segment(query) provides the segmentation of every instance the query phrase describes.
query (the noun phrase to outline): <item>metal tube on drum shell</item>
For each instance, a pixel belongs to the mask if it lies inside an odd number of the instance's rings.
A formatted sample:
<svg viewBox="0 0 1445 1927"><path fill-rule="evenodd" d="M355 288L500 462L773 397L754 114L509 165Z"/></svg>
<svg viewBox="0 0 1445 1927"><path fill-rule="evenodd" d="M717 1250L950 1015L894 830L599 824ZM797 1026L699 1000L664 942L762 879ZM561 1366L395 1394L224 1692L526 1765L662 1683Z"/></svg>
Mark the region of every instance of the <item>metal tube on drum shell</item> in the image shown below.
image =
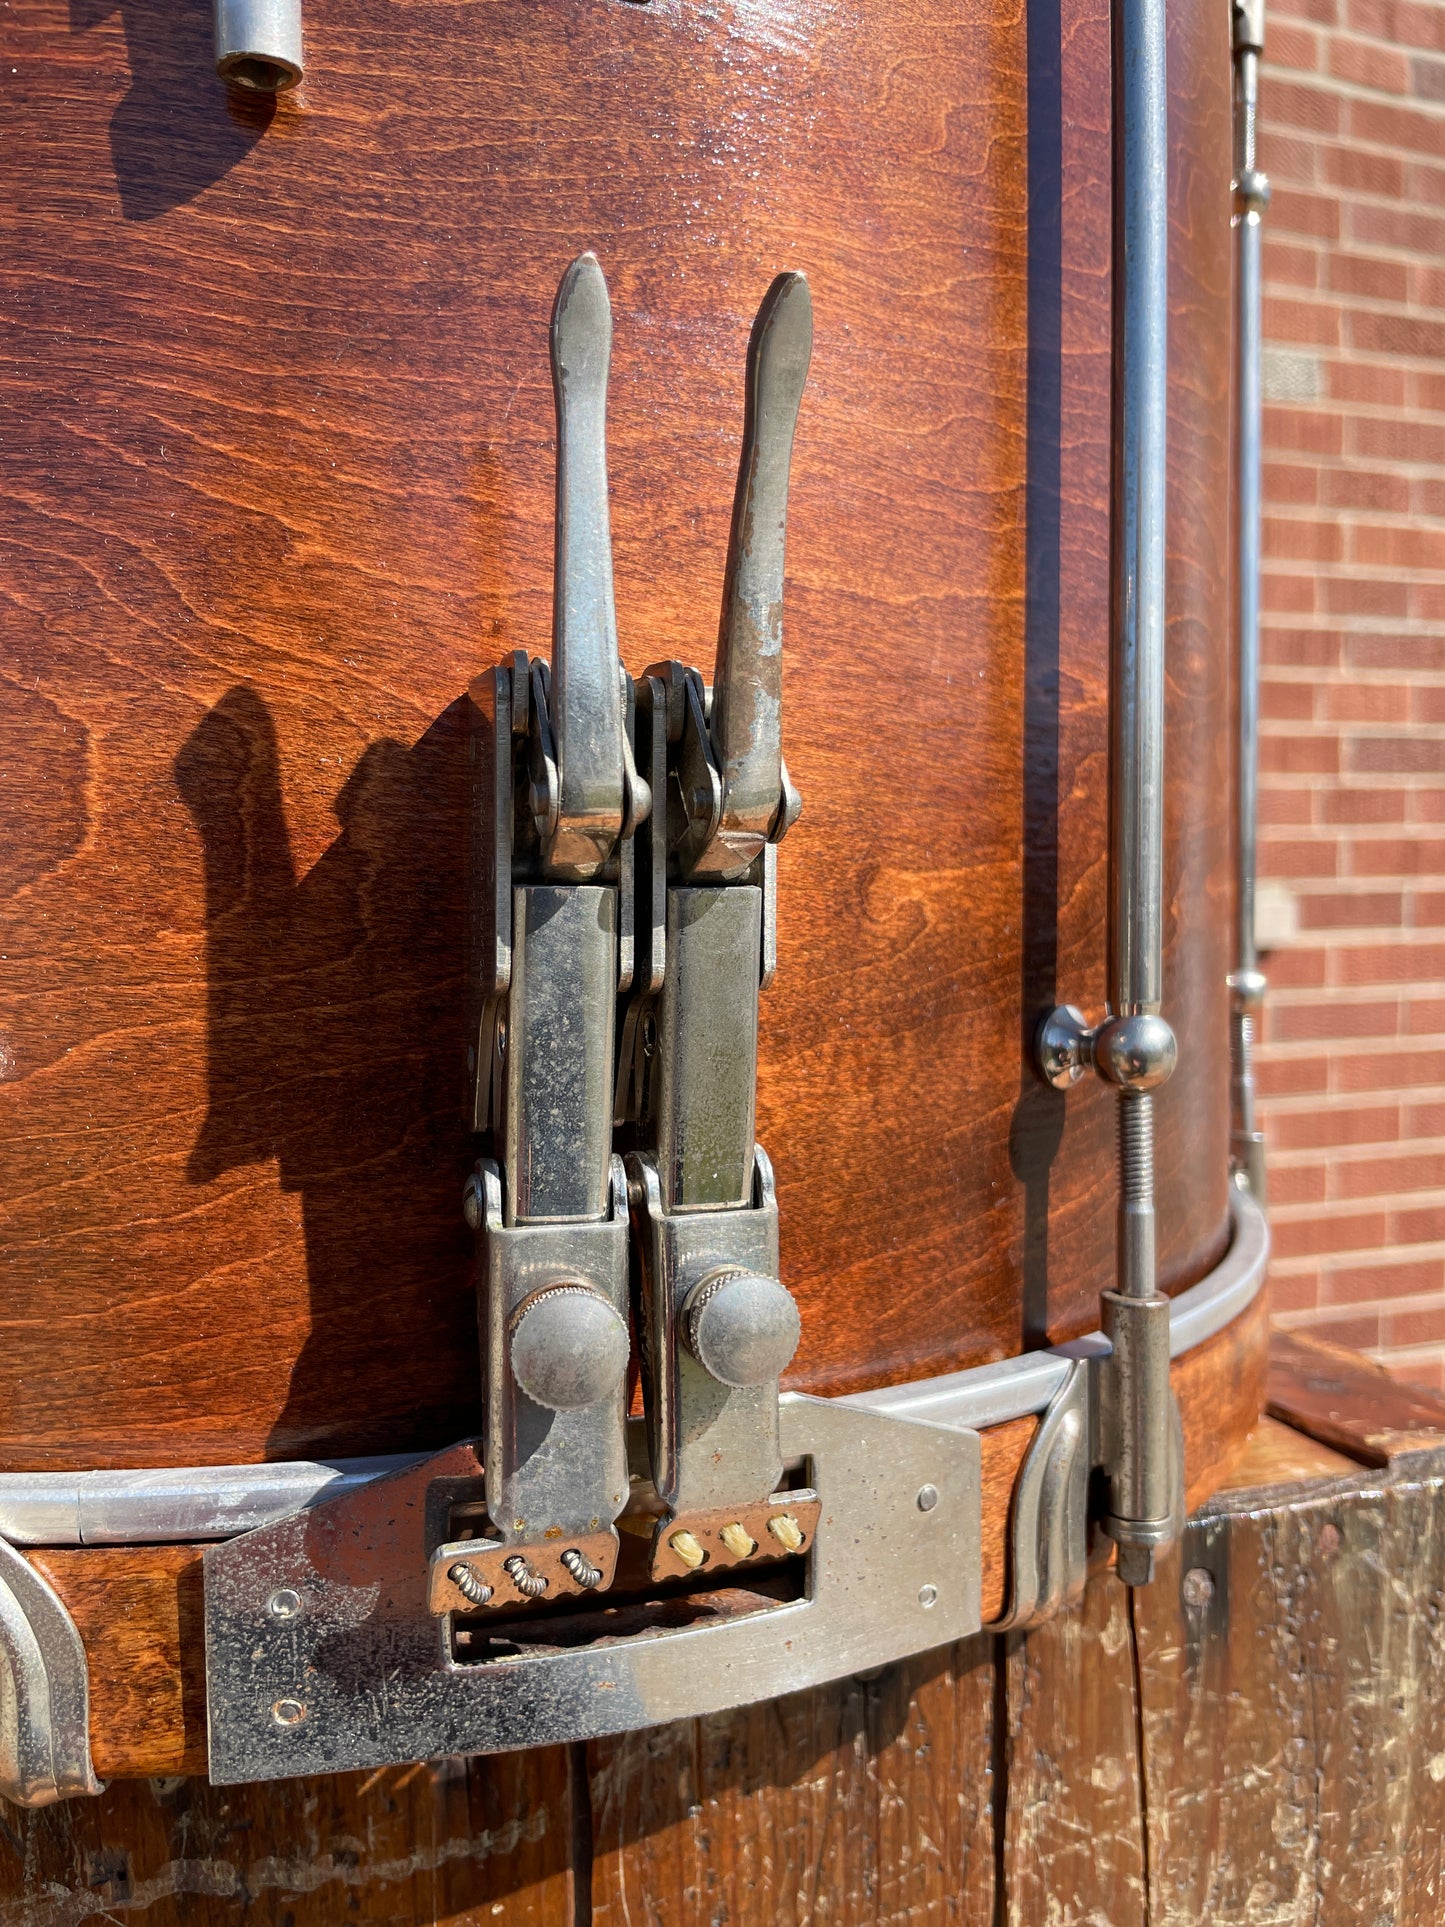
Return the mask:
<svg viewBox="0 0 1445 1927"><path fill-rule="evenodd" d="M229 84L247 92L272 95L288 91L301 81L304 71L301 0L214 0L215 65L218 75Z"/></svg>
<svg viewBox="0 0 1445 1927"><path fill-rule="evenodd" d="M1235 87L1236 401L1237 680L1238 684L1236 899L1235 964L1228 981L1231 994L1231 1154L1236 1175L1262 1203L1265 1197L1264 1141L1256 1126L1253 1056L1258 1011L1266 985L1258 966L1255 915L1259 701L1259 604L1261 499L1261 221L1269 196L1269 181L1256 167L1258 65L1263 42L1264 0L1238 0L1233 10Z"/></svg>

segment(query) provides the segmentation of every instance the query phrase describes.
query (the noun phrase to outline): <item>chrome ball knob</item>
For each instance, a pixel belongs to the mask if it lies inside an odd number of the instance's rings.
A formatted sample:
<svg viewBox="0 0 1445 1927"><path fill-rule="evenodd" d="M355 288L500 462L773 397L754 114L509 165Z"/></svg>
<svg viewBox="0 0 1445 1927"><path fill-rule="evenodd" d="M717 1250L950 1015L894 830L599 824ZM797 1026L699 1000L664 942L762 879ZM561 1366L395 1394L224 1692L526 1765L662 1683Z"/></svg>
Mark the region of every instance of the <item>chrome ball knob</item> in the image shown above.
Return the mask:
<svg viewBox="0 0 1445 1927"><path fill-rule="evenodd" d="M794 1356L800 1337L800 1314L791 1293L777 1280L739 1269L725 1267L704 1277L689 1293L683 1307L683 1332L692 1357L716 1380L734 1388L763 1385L777 1378Z"/></svg>
<svg viewBox="0 0 1445 1927"><path fill-rule="evenodd" d="M1177 1057L1177 1043L1171 1026L1162 1016L1140 1013L1106 1019L1094 1040L1094 1061L1103 1078L1121 1088L1148 1091L1162 1085L1173 1071Z"/></svg>
<svg viewBox="0 0 1445 1927"><path fill-rule="evenodd" d="M520 1389L538 1405L560 1411L582 1410L617 1390L626 1371L630 1349L627 1322L609 1302L587 1286L575 1282L547 1286L532 1295L515 1311L510 1326L510 1352L513 1375Z"/></svg>

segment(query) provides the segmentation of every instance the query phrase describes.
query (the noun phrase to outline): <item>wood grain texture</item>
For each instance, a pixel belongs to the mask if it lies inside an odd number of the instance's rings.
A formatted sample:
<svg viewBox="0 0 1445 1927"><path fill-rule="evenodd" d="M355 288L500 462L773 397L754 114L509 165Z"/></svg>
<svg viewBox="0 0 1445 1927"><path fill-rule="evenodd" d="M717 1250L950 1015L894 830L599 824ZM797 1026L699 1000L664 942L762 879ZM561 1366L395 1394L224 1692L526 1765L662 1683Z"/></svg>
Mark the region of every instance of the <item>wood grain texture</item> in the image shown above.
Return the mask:
<svg viewBox="0 0 1445 1927"><path fill-rule="evenodd" d="M559 271L585 245L604 257L617 311L610 436L620 629L632 668L669 652L707 662L721 581L750 315L775 270L808 270L819 329L797 452L789 550L787 752L807 810L782 853L781 968L765 1004L759 1123L778 1172L786 1272L805 1314L795 1384L834 1391L977 1362L1090 1327L1113 1261L1112 1115L1108 1092L1044 1093L1024 1061L1036 1014L1058 991L1096 1011L1102 998L1109 279L1108 22L1101 0L1020 14L979 0L750 4L331 0L308 17L308 87L273 109L229 105L213 83L201 0L19 0L5 11L4 498L0 975L3 1262L0 1463L10 1467L213 1461L438 1445L474 1427L479 1374L459 1188L465 1169L460 695L508 648L544 649L550 620L552 451L545 323ZM1171 1284L1198 1277L1224 1241L1224 510L1228 144L1216 17L1199 6L1175 30L1168 995L1185 1051L1161 1110L1162 1264Z"/></svg>
<svg viewBox="0 0 1445 1927"><path fill-rule="evenodd" d="M1406 1385L1363 1356L1303 1334L1276 1333L1269 1351L1268 1408L1271 1415L1366 1464L1382 1467L1407 1454L1445 1448L1445 1400L1425 1389Z"/></svg>
<svg viewBox="0 0 1445 1927"><path fill-rule="evenodd" d="M78 1923L141 1920L149 1927L331 1927L342 1920L402 1927L572 1927L578 1917L573 1884L573 1791L569 1756L555 1750L500 1761L458 1761L258 1786L212 1788L200 1779L163 1778L116 1784L99 1797L29 1813L6 1807L0 1838L0 1921L6 1927L78 1927Z"/></svg>
<svg viewBox="0 0 1445 1927"><path fill-rule="evenodd" d="M707 1927L721 1921L809 1927L815 1922L992 1925L994 1882L991 1725L994 1691L991 1639L981 1637L880 1672L755 1708L598 1744L590 1749L593 1826L592 1918L596 1927Z"/></svg>

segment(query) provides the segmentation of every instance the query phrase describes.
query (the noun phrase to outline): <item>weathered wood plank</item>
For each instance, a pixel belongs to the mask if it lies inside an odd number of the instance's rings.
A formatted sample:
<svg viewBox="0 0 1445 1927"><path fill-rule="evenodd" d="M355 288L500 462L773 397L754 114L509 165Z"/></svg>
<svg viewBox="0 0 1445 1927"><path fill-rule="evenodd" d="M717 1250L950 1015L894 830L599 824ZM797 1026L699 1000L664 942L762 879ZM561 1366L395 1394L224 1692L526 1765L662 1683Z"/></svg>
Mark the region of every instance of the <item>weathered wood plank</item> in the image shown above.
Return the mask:
<svg viewBox="0 0 1445 1927"><path fill-rule="evenodd" d="M1382 1468L1399 1455L1445 1447L1445 1399L1427 1390L1403 1384L1367 1358L1306 1334L1275 1333L1271 1340L1267 1408L1270 1414L1365 1463Z"/></svg>
<svg viewBox="0 0 1445 1927"><path fill-rule="evenodd" d="M993 1642L985 1637L858 1679L761 1707L606 1742L592 1749L594 1927L705 1927L723 1921L783 1927L896 1923L990 1927L994 1916L992 1709L994 1696Z"/></svg>
<svg viewBox="0 0 1445 1927"><path fill-rule="evenodd" d="M75 1922L141 1919L151 1927L329 1927L342 1920L392 1927L571 1927L576 1917L572 1880L572 1805L568 1755L556 1750L483 1762L461 1761L250 1787L212 1788L202 1779L161 1778L118 1784L101 1796L27 1814L6 1807L0 1830L0 1927L71 1927Z"/></svg>

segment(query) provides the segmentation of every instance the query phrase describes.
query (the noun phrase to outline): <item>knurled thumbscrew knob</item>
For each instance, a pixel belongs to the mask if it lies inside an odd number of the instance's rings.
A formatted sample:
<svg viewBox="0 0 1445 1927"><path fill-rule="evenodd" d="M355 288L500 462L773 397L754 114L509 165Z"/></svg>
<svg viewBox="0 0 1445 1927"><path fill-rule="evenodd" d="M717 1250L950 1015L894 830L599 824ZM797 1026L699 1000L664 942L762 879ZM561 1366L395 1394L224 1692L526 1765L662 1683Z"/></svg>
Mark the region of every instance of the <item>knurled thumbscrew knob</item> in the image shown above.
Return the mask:
<svg viewBox="0 0 1445 1927"><path fill-rule="evenodd" d="M800 1314L791 1293L777 1280L738 1268L722 1268L701 1279L684 1300L682 1323L685 1341L694 1358L715 1380L735 1388L763 1385L777 1378L794 1356L800 1337Z"/></svg>
<svg viewBox="0 0 1445 1927"><path fill-rule="evenodd" d="M515 1311L510 1326L510 1351L513 1374L520 1389L537 1404L558 1411L578 1410L593 1404L616 1390L626 1371L630 1349L627 1322L606 1299L586 1285L566 1282L544 1287L532 1295Z"/></svg>

